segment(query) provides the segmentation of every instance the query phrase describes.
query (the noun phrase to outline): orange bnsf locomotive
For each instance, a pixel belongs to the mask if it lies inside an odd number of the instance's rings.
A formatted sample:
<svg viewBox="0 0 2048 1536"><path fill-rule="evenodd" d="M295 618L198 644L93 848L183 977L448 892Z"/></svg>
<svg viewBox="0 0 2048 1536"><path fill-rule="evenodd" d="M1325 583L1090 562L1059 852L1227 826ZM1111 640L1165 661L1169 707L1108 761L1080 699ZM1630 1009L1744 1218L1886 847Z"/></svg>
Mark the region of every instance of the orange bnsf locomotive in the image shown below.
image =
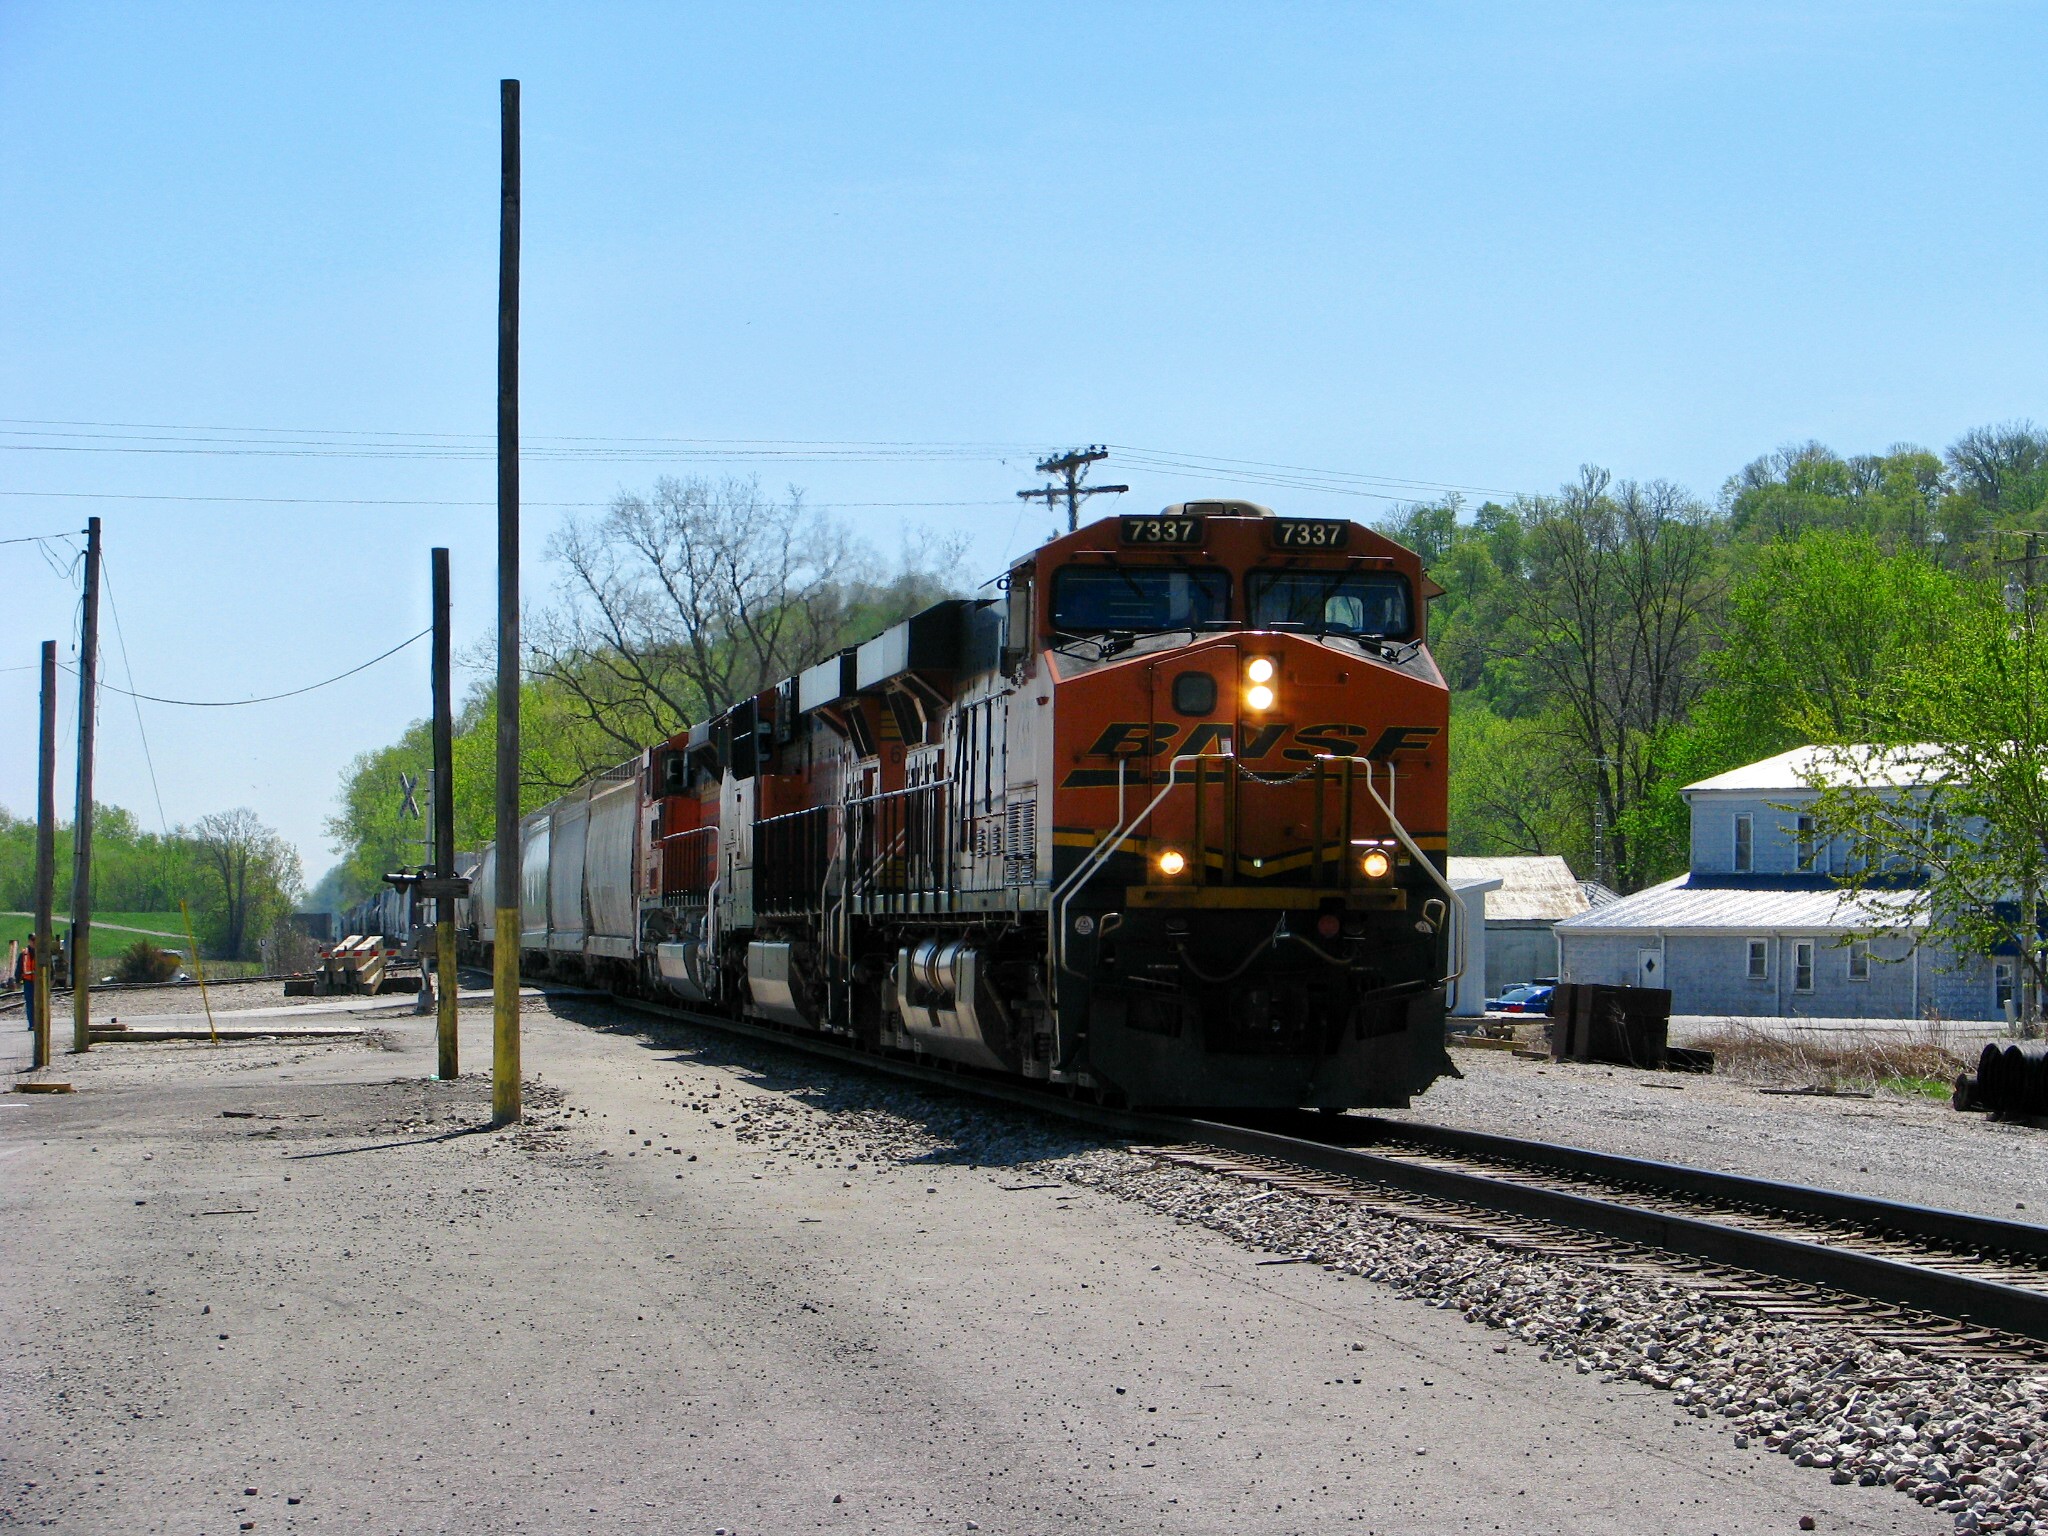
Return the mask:
<svg viewBox="0 0 2048 1536"><path fill-rule="evenodd" d="M1443 876L1449 695L1424 642L1429 583L1416 554L1353 522L1283 517L1245 502L1199 502L1103 520L1049 543L1007 573L999 599L946 601L745 701L527 818L522 850L522 964L791 1028L1061 1086L1128 1105L1259 1108L1401 1106L1446 1070L1445 989L1456 968L1458 904Z"/></svg>

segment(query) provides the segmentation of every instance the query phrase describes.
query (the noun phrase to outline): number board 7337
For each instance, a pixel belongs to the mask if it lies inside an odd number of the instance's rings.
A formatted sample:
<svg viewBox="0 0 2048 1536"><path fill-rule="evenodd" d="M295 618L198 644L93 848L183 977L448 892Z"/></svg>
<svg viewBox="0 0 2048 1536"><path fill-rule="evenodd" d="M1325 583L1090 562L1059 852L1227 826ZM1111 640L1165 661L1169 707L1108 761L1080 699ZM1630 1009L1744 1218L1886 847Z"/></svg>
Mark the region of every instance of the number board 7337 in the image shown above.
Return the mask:
<svg viewBox="0 0 2048 1536"><path fill-rule="evenodd" d="M1156 516L1124 516L1119 518L1119 542L1126 546L1163 547L1199 547L1203 541L1202 519L1198 517Z"/></svg>
<svg viewBox="0 0 2048 1536"><path fill-rule="evenodd" d="M1271 522L1271 540L1274 548L1294 550L1342 550L1348 546L1351 524L1346 520L1277 518Z"/></svg>

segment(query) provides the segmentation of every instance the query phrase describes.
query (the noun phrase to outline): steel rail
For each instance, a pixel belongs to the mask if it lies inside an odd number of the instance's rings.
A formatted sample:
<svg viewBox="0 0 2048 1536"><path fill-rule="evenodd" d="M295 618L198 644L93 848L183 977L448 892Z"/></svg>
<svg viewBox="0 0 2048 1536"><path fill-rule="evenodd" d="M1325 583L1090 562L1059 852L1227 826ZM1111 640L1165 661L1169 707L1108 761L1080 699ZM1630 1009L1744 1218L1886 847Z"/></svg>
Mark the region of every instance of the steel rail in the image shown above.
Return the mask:
<svg viewBox="0 0 2048 1536"><path fill-rule="evenodd" d="M2048 1226L1755 1177L1707 1170L1685 1165L1437 1125L1396 1121L1374 1116L1354 1116L1344 1124L1358 1123L1371 1142L1400 1142L1625 1184L1806 1217L1960 1251L2014 1256L2048 1268Z"/></svg>
<svg viewBox="0 0 2048 1536"><path fill-rule="evenodd" d="M1524 1181L1511 1169L1494 1172L1418 1161L1356 1147L1219 1122L1187 1121L1185 1139L1252 1155L1276 1157L1325 1173L1367 1180L1425 1196L1454 1201L1878 1301L2048 1343L2048 1272L2042 1273L2042 1289L2009 1284L1844 1246L1840 1232L1795 1237L1632 1203L1627 1196L1578 1192ZM1634 1166L1628 1177L1641 1183L1658 1183L1647 1170L1666 1168L1677 1176L1661 1186L1673 1193L1703 1199L1688 1186L1726 1177L1748 1188L1742 1201L1810 1220L1813 1210L1772 1202L1760 1192L1774 1187L1805 1197L1801 1204L1829 1206L1828 1222L1841 1221L1852 1206L1869 1212L1869 1226L1889 1226L1892 1212L1916 1208L1824 1190L1716 1175L1701 1170L1621 1158ZM1952 1212L1927 1211L1950 1234L1980 1222L1987 1235L1980 1251L1999 1252L1998 1230L2016 1225ZM1487 1153L1488 1161L1540 1159L1545 1152L1578 1150L1492 1137L1514 1151ZM1946 1249L1956 1242L1951 1234L1941 1241Z"/></svg>
<svg viewBox="0 0 2048 1536"><path fill-rule="evenodd" d="M1138 1141L1224 1150L1525 1219L1928 1314L2038 1342L2048 1342L2048 1231L2012 1221L1522 1139L1362 1115L1317 1120L1317 1135L1296 1135L1252 1125L1114 1108L1061 1096L1053 1089L902 1059L760 1023L616 995L581 993L639 1013L796 1049L842 1064L1065 1119ZM1844 1246L1843 1225L1935 1245L1943 1253L2005 1254L2042 1266L2040 1287L2010 1284ZM1632 1203L1630 1185L1684 1198L1731 1204L1825 1226L1811 1237L1787 1235ZM1451 1167L1323 1138L1355 1129L1367 1141L1403 1142L1506 1167ZM1528 1167L1605 1182L1620 1193L1590 1193L1527 1181Z"/></svg>

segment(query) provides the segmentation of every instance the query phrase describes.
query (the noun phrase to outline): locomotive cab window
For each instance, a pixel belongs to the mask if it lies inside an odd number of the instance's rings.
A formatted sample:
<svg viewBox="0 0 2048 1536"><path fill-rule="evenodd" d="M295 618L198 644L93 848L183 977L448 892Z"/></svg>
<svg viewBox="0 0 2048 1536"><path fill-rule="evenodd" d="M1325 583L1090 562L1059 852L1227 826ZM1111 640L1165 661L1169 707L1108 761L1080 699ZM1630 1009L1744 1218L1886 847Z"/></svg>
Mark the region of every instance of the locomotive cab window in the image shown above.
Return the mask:
<svg viewBox="0 0 2048 1536"><path fill-rule="evenodd" d="M1292 571L1254 571L1247 577L1248 622L1252 628L1289 627L1344 634L1399 638L1410 634L1413 625L1407 580L1399 574L1296 570Z"/></svg>
<svg viewBox="0 0 2048 1536"><path fill-rule="evenodd" d="M1112 631L1158 631L1197 628L1228 617L1231 581L1228 572L1210 568L1117 565L1111 566L1068 566L1055 573L1052 582L1051 627L1070 634L1088 634Z"/></svg>

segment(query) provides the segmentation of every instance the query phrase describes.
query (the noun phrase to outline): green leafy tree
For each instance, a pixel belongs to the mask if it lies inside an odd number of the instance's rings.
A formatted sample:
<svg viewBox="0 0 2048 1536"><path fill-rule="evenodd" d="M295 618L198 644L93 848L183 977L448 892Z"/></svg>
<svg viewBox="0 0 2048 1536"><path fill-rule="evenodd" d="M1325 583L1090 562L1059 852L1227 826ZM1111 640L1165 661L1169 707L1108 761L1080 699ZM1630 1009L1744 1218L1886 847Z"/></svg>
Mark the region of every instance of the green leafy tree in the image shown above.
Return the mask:
<svg viewBox="0 0 2048 1536"><path fill-rule="evenodd" d="M1872 689L1894 674L1929 658L1963 590L1957 579L1914 549L1888 555L1875 537L1864 533L1815 530L1762 549L1734 588L1710 668L1715 683L1701 703L1710 710L1728 712L1731 726L1743 736L1739 749L1761 757L1803 743L1819 731L1826 740L1854 736Z"/></svg>
<svg viewBox="0 0 2048 1536"><path fill-rule="evenodd" d="M1955 501L1977 512L1992 525L2016 527L2037 514L2048 500L2048 435L2030 421L2016 421L1977 428L1963 434L1946 452L1947 465L1954 479Z"/></svg>
<svg viewBox="0 0 2048 1536"><path fill-rule="evenodd" d="M1937 664L1945 634L1967 590L1966 583L1914 548L1887 553L1874 535L1816 528L1752 552L1747 571L1734 585L1706 665L1712 680L1686 716L1653 746L1661 770L1624 825L1629 836L1668 868L1682 867L1689 853L1690 811L1679 792L1689 783L1811 742L1864 740L1874 728L1868 704L1903 671Z"/></svg>
<svg viewBox="0 0 2048 1536"><path fill-rule="evenodd" d="M1575 811L1587 788L1570 757L1569 736L1556 722L1539 719L1503 719L1474 697L1455 700L1451 728L1449 791L1452 853L1476 855L1563 855L1575 868L1591 869L1592 849L1586 822Z"/></svg>
<svg viewBox="0 0 2048 1536"><path fill-rule="evenodd" d="M1925 547L1939 535L1946 484L1943 460L1913 445L1897 445L1881 455L1838 456L1819 442L1784 446L1750 463L1723 486L1723 501L1732 536L1757 545L1797 537L1814 529L1861 533L1895 544Z"/></svg>
<svg viewBox="0 0 2048 1536"><path fill-rule="evenodd" d="M255 958L256 940L285 917L302 887L302 869L297 851L246 807L201 817L194 830L201 864L210 888L206 914L219 954L232 959Z"/></svg>
<svg viewBox="0 0 2048 1536"><path fill-rule="evenodd" d="M1587 468L1576 485L1525 512L1529 573L1515 585L1528 674L1545 699L1572 767L1589 789L1593 820L1603 833L1594 878L1628 890L1666 873L1632 835L1632 818L1661 780L1658 745L1687 715L1707 679L1703 661L1723 589L1723 567L1709 510L1665 482L1611 484L1605 472Z"/></svg>
<svg viewBox="0 0 2048 1536"><path fill-rule="evenodd" d="M202 891L195 841L183 828L160 834L142 831L134 814L118 806L96 804L93 850L93 895L95 910L103 912L158 912L175 910L180 898L197 900ZM35 827L34 818L16 818L0 808L0 908L25 911L33 902ZM55 839L58 871L57 908L68 912L73 841L71 825L60 822Z"/></svg>
<svg viewBox="0 0 2048 1536"><path fill-rule="evenodd" d="M2044 893L2048 895L2048 623L2042 622L2042 598L2031 593L2015 615L1991 583L1981 583L1959 601L1938 652L1885 678L1873 692L1857 741L1836 740L1822 755L1812 782L1820 794L1811 808L1817 838L1838 842L1846 854L1840 879L1852 893L1880 895L1906 885L1924 889L1925 938L1967 956L2010 955L2019 965L2021 1011L2031 1031L2039 1017L2039 996L2048 982L2042 939ZM1910 922L1904 909L1883 926L1904 930Z"/></svg>

